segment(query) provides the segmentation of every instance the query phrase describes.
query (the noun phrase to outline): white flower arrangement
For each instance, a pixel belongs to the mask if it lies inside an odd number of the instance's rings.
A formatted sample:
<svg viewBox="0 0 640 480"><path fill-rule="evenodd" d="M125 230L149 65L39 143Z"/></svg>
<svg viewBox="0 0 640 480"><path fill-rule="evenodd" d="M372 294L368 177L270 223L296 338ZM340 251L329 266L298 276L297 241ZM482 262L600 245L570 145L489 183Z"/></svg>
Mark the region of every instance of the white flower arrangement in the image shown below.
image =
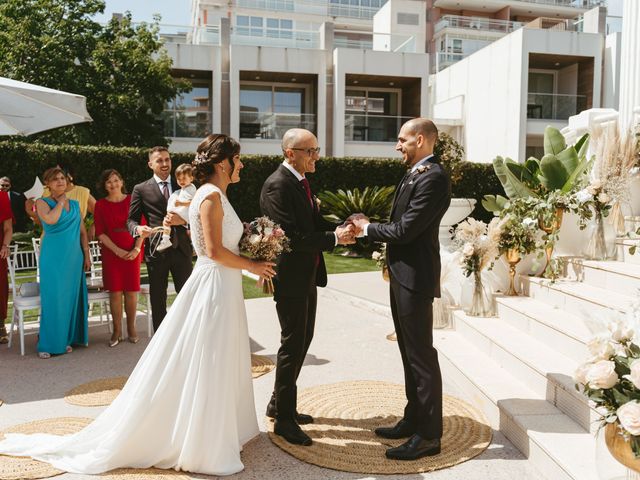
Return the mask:
<svg viewBox="0 0 640 480"><path fill-rule="evenodd" d="M471 217L457 225L455 232L455 242L458 246L461 253L460 262L467 277L476 272L480 272L495 260L499 255L499 242L501 230L501 220L497 218L492 219L488 225L481 221L476 220Z"/></svg>
<svg viewBox="0 0 640 480"><path fill-rule="evenodd" d="M640 386L640 301L636 301L625 316L613 318L606 325L606 329L587 344L592 358L577 368L574 374L577 389L594 402L596 407L602 414L603 424L619 422L619 432L629 442L636 458L640 458Z"/></svg>

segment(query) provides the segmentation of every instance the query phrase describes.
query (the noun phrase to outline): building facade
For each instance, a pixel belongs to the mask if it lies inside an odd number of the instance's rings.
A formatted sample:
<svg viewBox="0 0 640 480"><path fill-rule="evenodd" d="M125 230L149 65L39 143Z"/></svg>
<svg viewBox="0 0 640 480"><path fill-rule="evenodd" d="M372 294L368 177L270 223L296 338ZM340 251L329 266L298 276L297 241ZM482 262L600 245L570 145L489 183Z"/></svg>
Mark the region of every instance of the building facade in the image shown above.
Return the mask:
<svg viewBox="0 0 640 480"><path fill-rule="evenodd" d="M195 88L170 104L164 114L165 134L172 139L172 150L192 151L206 133L221 131L240 139L245 153L279 154L282 134L291 127L304 127L316 133L323 155L393 157L397 133L404 120L427 115L464 145L469 160L487 162L499 154L521 159L540 153L543 128L549 123L562 129L569 117L585 109L602 106L617 108L620 61L620 33L607 33L615 29L619 18L609 15L601 0L297 0L192 0L191 25L182 31L164 35L166 48L173 60L174 76L190 80Z"/></svg>

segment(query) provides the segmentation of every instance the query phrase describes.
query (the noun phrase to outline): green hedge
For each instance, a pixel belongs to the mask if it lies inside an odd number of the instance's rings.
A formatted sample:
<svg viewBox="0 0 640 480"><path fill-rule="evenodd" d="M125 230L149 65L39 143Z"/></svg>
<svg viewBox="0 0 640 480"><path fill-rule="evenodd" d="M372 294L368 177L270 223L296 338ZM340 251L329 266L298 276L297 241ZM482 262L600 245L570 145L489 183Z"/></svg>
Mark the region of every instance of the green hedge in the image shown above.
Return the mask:
<svg viewBox="0 0 640 480"><path fill-rule="evenodd" d="M123 174L130 191L135 184L150 178L150 171L147 166L147 153L145 149L129 148L32 144L9 142L0 142L0 176L7 175L11 177L15 190L23 191L31 187L35 176L59 162L72 166L75 171L77 183L89 187L95 195L95 186L101 172L108 168L114 168ZM405 169L397 159L339 158L323 158L318 162L316 174L310 175L311 188L316 192L325 190L348 189L356 187L395 185L403 175ZM243 155L242 182L229 188L229 196L240 217L246 220L259 215L259 193L264 180L276 169L282 158L278 156ZM480 205L480 199L487 194L504 194L491 165L462 162L448 166L452 176L454 197L477 198L478 202L473 217L486 219L491 217ZM193 154L172 153L173 166L192 161Z"/></svg>

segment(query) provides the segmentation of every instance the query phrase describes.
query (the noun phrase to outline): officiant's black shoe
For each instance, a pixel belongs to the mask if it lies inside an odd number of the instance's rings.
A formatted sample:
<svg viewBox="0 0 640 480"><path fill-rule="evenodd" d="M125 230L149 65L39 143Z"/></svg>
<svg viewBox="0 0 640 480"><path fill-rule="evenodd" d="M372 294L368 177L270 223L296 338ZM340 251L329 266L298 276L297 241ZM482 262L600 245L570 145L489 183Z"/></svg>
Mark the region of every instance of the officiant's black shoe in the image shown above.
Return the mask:
<svg viewBox="0 0 640 480"><path fill-rule="evenodd" d="M313 423L314 421L313 416L296 412L295 420L298 425L304 425ZM266 416L270 418L276 418L277 414L277 411L274 404L270 402L267 407L266 412Z"/></svg>
<svg viewBox="0 0 640 480"><path fill-rule="evenodd" d="M433 456L439 454L441 451L441 443L440 439L425 439L416 434L415 434L405 443L397 447L388 449L385 454L387 458L398 460L414 460L428 456Z"/></svg>
<svg viewBox="0 0 640 480"><path fill-rule="evenodd" d="M297 445L308 446L312 444L311 438L305 433L302 430L294 421L278 420L276 418L274 426L274 433L282 437L290 443Z"/></svg>
<svg viewBox="0 0 640 480"><path fill-rule="evenodd" d="M406 438L410 437L416 433L415 429L410 423L403 419L401 419L395 426L391 427L380 427L375 429L375 434L380 437L390 439L397 439Z"/></svg>

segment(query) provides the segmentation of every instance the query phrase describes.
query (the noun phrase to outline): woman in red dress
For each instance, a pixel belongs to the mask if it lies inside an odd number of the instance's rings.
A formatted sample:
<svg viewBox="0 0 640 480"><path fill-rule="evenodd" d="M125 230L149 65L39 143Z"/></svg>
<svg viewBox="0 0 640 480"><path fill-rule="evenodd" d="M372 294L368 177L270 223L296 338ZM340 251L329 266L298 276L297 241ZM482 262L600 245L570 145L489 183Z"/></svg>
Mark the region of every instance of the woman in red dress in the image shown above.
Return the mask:
<svg viewBox="0 0 640 480"><path fill-rule="evenodd" d="M137 304L137 295L140 290L140 266L142 257L141 253L143 238L133 238L127 228L127 220L131 196L125 193L125 187L123 178L120 173L113 169L103 171L97 187L105 197L96 202L94 214L96 238L100 241L101 246L104 288L110 292L110 307L113 320L113 334L110 341L109 346L114 347L123 340L122 333L123 296L127 320L128 340L133 343L137 343L139 339L135 327L135 323Z"/></svg>
<svg viewBox="0 0 640 480"><path fill-rule="evenodd" d="M7 192L3 191L0 194L0 295L0 344L8 343L8 337L5 325L7 315L8 297L8 281L7 277L8 271L8 264L10 253L9 245L12 239L14 218L12 213L10 200Z"/></svg>

